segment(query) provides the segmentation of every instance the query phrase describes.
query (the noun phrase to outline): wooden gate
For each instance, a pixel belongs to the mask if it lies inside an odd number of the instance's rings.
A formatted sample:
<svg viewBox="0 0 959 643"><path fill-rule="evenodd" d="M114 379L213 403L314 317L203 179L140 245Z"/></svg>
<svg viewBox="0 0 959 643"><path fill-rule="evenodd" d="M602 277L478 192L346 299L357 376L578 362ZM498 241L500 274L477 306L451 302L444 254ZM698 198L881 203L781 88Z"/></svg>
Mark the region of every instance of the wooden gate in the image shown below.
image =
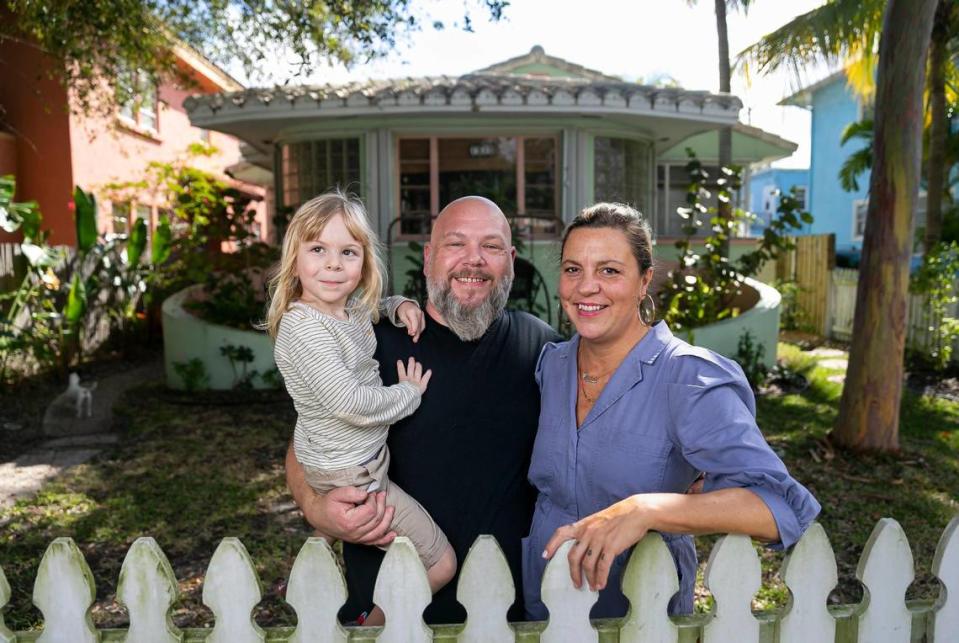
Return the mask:
<svg viewBox="0 0 959 643"><path fill-rule="evenodd" d="M830 333L829 322L829 297L831 282L831 273L835 265L835 234L790 237L795 245L794 249L781 256L776 265L776 278L785 281L794 281L799 287L797 298L798 307L804 312L809 323L817 334L827 337Z"/></svg>

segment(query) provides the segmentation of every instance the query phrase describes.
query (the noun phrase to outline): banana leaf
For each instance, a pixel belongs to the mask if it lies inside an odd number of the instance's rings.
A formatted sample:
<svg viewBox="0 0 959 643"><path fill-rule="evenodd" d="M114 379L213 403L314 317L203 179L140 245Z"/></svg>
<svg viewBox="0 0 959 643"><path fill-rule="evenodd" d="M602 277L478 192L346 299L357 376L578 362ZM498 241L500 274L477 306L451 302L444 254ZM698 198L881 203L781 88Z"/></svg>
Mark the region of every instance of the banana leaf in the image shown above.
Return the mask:
<svg viewBox="0 0 959 643"><path fill-rule="evenodd" d="M75 219L77 243L78 250L84 253L90 250L97 242L97 218L95 198L93 194L85 192L77 185L74 191Z"/></svg>
<svg viewBox="0 0 959 643"><path fill-rule="evenodd" d="M159 217L158 224L154 232L153 242L151 252L151 262L154 266L158 266L164 263L170 255L172 243L172 231L169 219L166 215Z"/></svg>
<svg viewBox="0 0 959 643"><path fill-rule="evenodd" d="M87 298L86 287L79 273L75 272L72 279L67 301L63 314L64 318L68 325L75 325L81 320L86 310L87 304Z"/></svg>
<svg viewBox="0 0 959 643"><path fill-rule="evenodd" d="M138 265L146 245L147 237L147 230L145 220L141 218L137 218L130 232L127 248L127 256L129 265L134 266Z"/></svg>

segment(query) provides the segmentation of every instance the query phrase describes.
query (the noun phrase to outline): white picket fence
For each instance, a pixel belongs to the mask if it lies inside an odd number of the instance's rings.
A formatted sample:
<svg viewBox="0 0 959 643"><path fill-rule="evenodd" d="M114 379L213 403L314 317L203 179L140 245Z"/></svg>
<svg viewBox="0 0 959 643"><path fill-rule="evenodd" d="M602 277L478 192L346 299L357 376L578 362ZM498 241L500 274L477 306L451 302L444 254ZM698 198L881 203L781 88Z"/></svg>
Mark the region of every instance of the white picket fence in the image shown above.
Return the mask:
<svg viewBox="0 0 959 643"><path fill-rule="evenodd" d="M827 607L827 597L837 582L837 563L824 530L815 523L786 558L781 575L792 596L784 614L752 613L749 603L761 584L760 561L748 537L724 536L712 549L704 579L716 602L713 614L673 619L667 616L667 603L678 587L675 565L660 535L651 533L636 546L623 577L623 589L633 608L625 619L588 620L598 593L572 586L566 562L567 542L546 568L541 596L552 615L548 623L509 624L505 615L516 594L506 560L493 537L479 536L463 563L456 598L468 611L465 625L427 627L420 616L431 598L424 570L409 540L401 537L389 548L375 586L374 599L388 618L384 628L343 628L336 615L346 598L346 586L328 543L312 537L302 547L291 570L286 598L299 617L296 628L260 628L250 613L261 598L260 585L249 554L237 538L225 538L212 555L201 596L216 618L213 629L178 630L173 624L169 612L178 595L177 581L165 554L151 537L140 538L130 547L120 571L116 599L129 610L129 629L96 631L88 614L96 593L91 570L71 538L57 538L49 546L39 565L32 600L44 615L43 631L11 633L4 625L1 611L11 597L10 587L0 569L0 642L27 641L78 643L120 640L141 643L204 641L208 643L368 641L411 643L428 641L491 642L504 641L580 642L599 641L674 643L685 641L752 643L768 642L791 643L847 642L872 643L944 642L959 640L959 519L956 515L942 534L931 568L943 585L936 605L910 609L903 597L914 576L914 563L906 535L895 519L879 520L862 553L856 575L866 589L864 602L856 606Z"/></svg>
<svg viewBox="0 0 959 643"><path fill-rule="evenodd" d="M842 341L850 341L852 336L859 271L855 269L835 268L832 273L829 301L831 323L829 327L833 338ZM906 343L909 348L920 351L928 350L933 340L935 320L931 319L925 296L910 294L908 298L908 310ZM959 315L959 306L953 304L946 313L951 316ZM959 352L953 353L959 357Z"/></svg>

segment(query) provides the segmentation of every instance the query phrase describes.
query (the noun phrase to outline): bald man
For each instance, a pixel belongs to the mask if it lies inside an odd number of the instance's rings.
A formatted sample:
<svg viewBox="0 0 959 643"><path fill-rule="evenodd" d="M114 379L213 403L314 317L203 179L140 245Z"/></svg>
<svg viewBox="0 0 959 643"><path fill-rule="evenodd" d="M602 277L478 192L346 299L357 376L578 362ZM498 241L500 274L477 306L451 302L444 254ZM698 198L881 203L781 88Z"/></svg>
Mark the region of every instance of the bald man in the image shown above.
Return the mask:
<svg viewBox="0 0 959 643"><path fill-rule="evenodd" d="M384 385L396 384L395 361L413 356L434 374L417 412L391 427L388 441L391 457L389 477L423 505L450 540L460 565L477 536L485 533L496 537L506 556L517 589L522 587L521 540L528 532L535 496L526 479L539 413L539 391L533 377L541 346L559 337L547 324L528 314L504 309L512 282L514 253L508 221L493 201L480 197L464 197L450 203L435 219L430 240L424 249L424 273L427 281L426 328L415 344L404 329L381 323L376 326L378 360ZM309 523L323 534L343 540L349 598L340 615L344 621L362 620L372 607L373 586L384 552L370 545L386 545L395 536L389 529L393 509L385 505L383 494L347 487L320 496L307 485L291 448L286 457L287 483ZM437 593L424 615L428 623L461 622L466 613L455 600L456 578ZM508 614L511 621L525 618L521 591Z"/></svg>

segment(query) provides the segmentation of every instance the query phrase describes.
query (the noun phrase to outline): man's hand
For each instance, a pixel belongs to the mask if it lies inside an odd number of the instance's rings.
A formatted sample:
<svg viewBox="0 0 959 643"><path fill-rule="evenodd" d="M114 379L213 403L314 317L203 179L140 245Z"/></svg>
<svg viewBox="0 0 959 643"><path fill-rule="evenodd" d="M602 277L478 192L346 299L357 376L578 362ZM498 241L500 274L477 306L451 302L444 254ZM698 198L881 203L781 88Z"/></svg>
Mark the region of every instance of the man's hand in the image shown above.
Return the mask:
<svg viewBox="0 0 959 643"><path fill-rule="evenodd" d="M330 537L353 543L380 546L388 545L395 537L395 532L388 530L394 514L394 508L385 504L385 492L369 493L355 487L342 487L333 490L326 494L320 494L310 489L312 494L305 506L301 505L306 520L321 533Z"/></svg>
<svg viewBox="0 0 959 643"><path fill-rule="evenodd" d="M396 312L396 317L407 329L408 334L412 337L413 342L416 343L420 335L425 328L425 317L423 312L418 305L411 301L406 301L399 306Z"/></svg>
<svg viewBox="0 0 959 643"><path fill-rule="evenodd" d="M335 489L324 495L313 490L306 481L302 467L295 457L291 443L285 461L287 483L295 501L312 527L325 536L355 543L382 546L391 542L396 534L388 529L393 517L394 507L385 505L385 492L371 493L352 487L346 487Z"/></svg>

